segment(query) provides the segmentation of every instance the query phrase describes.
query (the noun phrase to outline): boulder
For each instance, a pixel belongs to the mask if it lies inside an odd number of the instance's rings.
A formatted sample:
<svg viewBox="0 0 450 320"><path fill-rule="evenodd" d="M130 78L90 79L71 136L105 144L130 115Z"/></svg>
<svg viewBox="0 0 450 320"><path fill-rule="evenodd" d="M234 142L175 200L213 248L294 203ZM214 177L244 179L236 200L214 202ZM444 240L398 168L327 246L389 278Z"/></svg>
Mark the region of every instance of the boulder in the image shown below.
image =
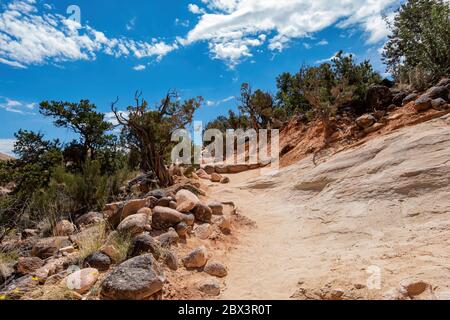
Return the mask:
<svg viewBox="0 0 450 320"><path fill-rule="evenodd" d="M366 96L366 105L369 110L386 109L392 102L393 96L389 88L385 86L379 85L371 85L368 89Z"/></svg>
<svg viewBox="0 0 450 320"><path fill-rule="evenodd" d="M250 166L248 165L243 164L241 165L229 165L228 168L229 173L234 174L239 173L250 170Z"/></svg>
<svg viewBox="0 0 450 320"><path fill-rule="evenodd" d="M215 172L219 174L225 174L229 173L229 167L225 165L219 165L215 166Z"/></svg>
<svg viewBox="0 0 450 320"><path fill-rule="evenodd" d="M152 254L147 254L133 258L125 262L120 265L108 275L101 285L101 298L109 300L146 300L151 299L154 295L159 293L163 289L163 285L165 280L163 272Z"/></svg>
<svg viewBox="0 0 450 320"><path fill-rule="evenodd" d="M210 296L219 296L221 292L220 284L217 280L213 279L209 279L204 281L203 281L200 283L198 287L200 291Z"/></svg>
<svg viewBox="0 0 450 320"><path fill-rule="evenodd" d="M165 190L161 189L158 189L150 191L147 195L148 196L155 197L153 198L159 199L167 196L167 192Z"/></svg>
<svg viewBox="0 0 450 320"><path fill-rule="evenodd" d="M66 220L60 220L56 225L54 229L54 235L57 236L68 236L72 235L75 231L75 227L70 221Z"/></svg>
<svg viewBox="0 0 450 320"><path fill-rule="evenodd" d="M217 222L217 224L220 230L225 234L230 234L231 232L231 222L229 218L224 217L220 217Z"/></svg>
<svg viewBox="0 0 450 320"><path fill-rule="evenodd" d="M109 257L113 263L115 263L119 262L122 258L122 256L120 252L114 245L110 244L105 244L105 245L101 247L99 251Z"/></svg>
<svg viewBox="0 0 450 320"><path fill-rule="evenodd" d="M212 210L212 214L215 215L223 215L223 210L224 208L221 202L215 201L210 201L212 202L208 202L207 206Z"/></svg>
<svg viewBox="0 0 450 320"><path fill-rule="evenodd" d="M86 268L94 268L100 271L107 271L110 267L112 263L111 258L107 255L101 252L95 252L84 259L83 266Z"/></svg>
<svg viewBox="0 0 450 320"><path fill-rule="evenodd" d="M16 272L22 275L26 275L34 272L45 264L44 260L41 259L37 257L20 257L18 261L16 267L15 265Z"/></svg>
<svg viewBox="0 0 450 320"><path fill-rule="evenodd" d="M169 208L163 207L155 207L153 211L152 222L152 228L159 230L163 230L176 225L183 220L184 215L177 211Z"/></svg>
<svg viewBox="0 0 450 320"><path fill-rule="evenodd" d="M112 203L106 204L103 210L106 219L108 224L109 225L113 228L115 228L120 224L121 220L122 212L124 204L124 202L114 202L116 203Z"/></svg>
<svg viewBox="0 0 450 320"><path fill-rule="evenodd" d="M75 272L69 275L65 280L65 282L68 288L75 291L80 294L84 294L88 292L94 285L98 281L99 274L98 270L93 268L87 268Z"/></svg>
<svg viewBox="0 0 450 320"><path fill-rule="evenodd" d="M446 99L448 98L449 91L447 87L445 86L436 86L431 88L424 94L431 99L435 99L439 98Z"/></svg>
<svg viewBox="0 0 450 320"><path fill-rule="evenodd" d="M103 214L96 212L90 212L88 213L83 215L76 219L75 223L79 226L88 226L99 223L103 221Z"/></svg>
<svg viewBox="0 0 450 320"><path fill-rule="evenodd" d="M131 258L144 254L148 254L149 253L153 255L155 259L159 259L161 250L159 245L155 239L148 234L142 234L133 238L133 239L128 251L128 257Z"/></svg>
<svg viewBox="0 0 450 320"><path fill-rule="evenodd" d="M408 95L408 93L406 92L399 92L393 96L392 102L395 106L400 107L402 106L404 100Z"/></svg>
<svg viewBox="0 0 450 320"><path fill-rule="evenodd" d="M164 256L164 262L166 266L170 269L174 271L178 270L179 266L178 261L178 259L174 252L168 251Z"/></svg>
<svg viewBox="0 0 450 320"><path fill-rule="evenodd" d="M193 208L193 212L196 220L202 222L210 222L212 217L212 211L210 207L201 203L197 203L195 207Z"/></svg>
<svg viewBox="0 0 450 320"><path fill-rule="evenodd" d="M226 277L228 273L227 268L223 264L219 262L215 262L209 261L206 265L203 271L210 275L221 278Z"/></svg>
<svg viewBox="0 0 450 320"><path fill-rule="evenodd" d="M176 245L179 243L180 238L177 232L172 228L170 228L169 231L163 234L162 234L157 238L161 246L162 247L166 248L170 248L171 246Z"/></svg>
<svg viewBox="0 0 450 320"><path fill-rule="evenodd" d="M207 174L205 170L201 169L198 169L196 173L199 178L202 179L206 180L210 180L210 175Z"/></svg>
<svg viewBox="0 0 450 320"><path fill-rule="evenodd" d="M147 199L136 199L134 200L130 200L125 203L123 209L122 208L121 220L123 220L129 216L137 214L139 210L143 208L148 207L148 203L149 204Z"/></svg>
<svg viewBox="0 0 450 320"><path fill-rule="evenodd" d="M357 125L363 129L365 129L373 125L376 121L375 117L369 114L366 114L356 119L356 121Z"/></svg>
<svg viewBox="0 0 450 320"><path fill-rule="evenodd" d="M185 213L190 212L200 201L197 196L188 190L183 189L179 191L178 191L176 195L177 208L176 210L180 212Z"/></svg>
<svg viewBox="0 0 450 320"><path fill-rule="evenodd" d="M197 237L202 240L204 240L208 239L211 235L213 231L211 227L211 225L206 223L198 226L195 228L194 232L196 236Z"/></svg>
<svg viewBox="0 0 450 320"><path fill-rule="evenodd" d="M172 200L172 198L168 197L164 197L160 199L159 199L156 204L156 206L167 207L169 207L170 203Z"/></svg>
<svg viewBox="0 0 450 320"><path fill-rule="evenodd" d="M53 237L51 238L46 238L42 239L35 243L32 249L31 254L32 256L41 258L42 259L46 259L55 255L58 251L61 248L69 246L72 244L68 238L69 237Z"/></svg>
<svg viewBox="0 0 450 320"><path fill-rule="evenodd" d="M192 251L182 259L183 265L187 268L200 268L204 267L207 262L208 258L208 254L206 248L202 246Z"/></svg>
<svg viewBox="0 0 450 320"><path fill-rule="evenodd" d="M423 95L414 102L414 106L413 106L416 111L419 112L425 111L431 108L431 98L425 95Z"/></svg>
<svg viewBox="0 0 450 320"><path fill-rule="evenodd" d="M431 104L432 108L436 109L440 110L439 109L447 104L446 100L445 100L441 98L436 98L438 99L433 99L431 102Z"/></svg>
<svg viewBox="0 0 450 320"><path fill-rule="evenodd" d="M144 232L146 226L148 221L148 216L145 214L140 213L142 214L136 214L129 216L122 221L117 228L118 232L125 234L130 234L133 236L141 233Z"/></svg>
<svg viewBox="0 0 450 320"><path fill-rule="evenodd" d="M176 210L177 206L177 203L174 201L170 201L169 204L169 208Z"/></svg>
<svg viewBox="0 0 450 320"><path fill-rule="evenodd" d="M189 230L189 226L184 222L181 222L175 226L175 229L179 237L184 238L188 235Z"/></svg>
<svg viewBox="0 0 450 320"><path fill-rule="evenodd" d="M408 95L404 98L404 99L402 103L404 105L408 104L408 103L417 99L418 95L416 93L412 93Z"/></svg>
<svg viewBox="0 0 450 320"><path fill-rule="evenodd" d="M222 181L222 176L220 174L216 173L212 173L211 176L211 181L216 183L220 183L221 179Z"/></svg>
<svg viewBox="0 0 450 320"><path fill-rule="evenodd" d="M203 168L206 173L210 175L214 173L215 173L215 167L211 165L207 165Z"/></svg>

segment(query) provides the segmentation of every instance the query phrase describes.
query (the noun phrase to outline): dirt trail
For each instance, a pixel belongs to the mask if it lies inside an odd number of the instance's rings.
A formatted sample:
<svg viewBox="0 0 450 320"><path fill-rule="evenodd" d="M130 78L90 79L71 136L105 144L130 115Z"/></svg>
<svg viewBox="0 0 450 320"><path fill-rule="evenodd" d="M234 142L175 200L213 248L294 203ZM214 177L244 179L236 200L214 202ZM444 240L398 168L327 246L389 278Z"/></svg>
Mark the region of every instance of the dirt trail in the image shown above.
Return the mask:
<svg viewBox="0 0 450 320"><path fill-rule="evenodd" d="M212 187L212 197L224 201L234 201L242 214L254 221L257 227L239 233L240 245L228 255L229 274L221 299L289 299L328 298L337 292L340 297L354 299L382 297L406 278L418 278L433 285L432 298L449 297L450 233L450 117L446 116L415 126L402 129L390 134L377 137L357 148L339 153L315 168L310 157L282 170L272 176L259 176L259 170L230 175L231 184ZM374 269L380 279L379 287L366 288Z"/></svg>

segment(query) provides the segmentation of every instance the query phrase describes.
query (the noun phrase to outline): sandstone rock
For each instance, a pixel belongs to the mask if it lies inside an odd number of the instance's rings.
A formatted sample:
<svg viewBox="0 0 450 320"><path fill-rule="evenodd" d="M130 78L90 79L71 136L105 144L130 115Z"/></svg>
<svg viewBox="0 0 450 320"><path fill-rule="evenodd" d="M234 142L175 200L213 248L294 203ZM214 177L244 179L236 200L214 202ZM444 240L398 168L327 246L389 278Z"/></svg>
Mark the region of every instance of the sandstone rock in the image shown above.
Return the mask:
<svg viewBox="0 0 450 320"><path fill-rule="evenodd" d="M212 217L212 211L209 206L199 203L197 203L193 209L193 212L196 220L202 222L210 222Z"/></svg>
<svg viewBox="0 0 450 320"><path fill-rule="evenodd" d="M122 211L124 206L124 202L114 202L116 203L112 203L106 204L103 210L106 219L108 224L113 228L115 228L119 225L121 221Z"/></svg>
<svg viewBox="0 0 450 320"><path fill-rule="evenodd" d="M208 273L210 275L215 276L221 278L227 276L228 272L226 266L219 262L213 262L209 261L206 265L204 269L204 272Z"/></svg>
<svg viewBox="0 0 450 320"><path fill-rule="evenodd" d="M356 120L357 125L364 129L365 129L373 125L376 121L375 117L369 114L367 114L362 116L357 119Z"/></svg>
<svg viewBox="0 0 450 320"><path fill-rule="evenodd" d="M230 234L231 232L231 222L229 218L225 217L220 217L217 222L217 224L221 231L225 234Z"/></svg>
<svg viewBox="0 0 450 320"><path fill-rule="evenodd" d="M191 192L187 190L184 189L179 191L176 195L177 209L177 211L184 213L190 212L200 201L196 195Z"/></svg>
<svg viewBox="0 0 450 320"><path fill-rule="evenodd" d="M212 210L212 214L215 215L223 215L223 210L224 208L221 202L216 201L212 201L207 204L210 209Z"/></svg>
<svg viewBox="0 0 450 320"><path fill-rule="evenodd" d="M183 214L182 219L183 222L185 223L189 226L193 226L195 221L195 216L192 214Z"/></svg>
<svg viewBox="0 0 450 320"><path fill-rule="evenodd" d="M225 165L219 165L215 166L215 172L219 174L225 174L229 173L229 167Z"/></svg>
<svg viewBox="0 0 450 320"><path fill-rule="evenodd" d="M155 189L157 190L153 190L147 194L147 196L156 197L154 198L159 199L167 196L167 192L165 190L161 189Z"/></svg>
<svg viewBox="0 0 450 320"><path fill-rule="evenodd" d="M414 103L414 109L418 112L425 111L431 108L431 101L432 101L428 96L424 95L417 99Z"/></svg>
<svg viewBox="0 0 450 320"><path fill-rule="evenodd" d="M221 184L226 184L230 183L230 178L228 177L222 177L222 179L220 181Z"/></svg>
<svg viewBox="0 0 450 320"><path fill-rule="evenodd" d="M217 280L213 279L209 279L204 281L199 284L199 290L204 293L210 296L216 296L220 295L221 291L220 284Z"/></svg>
<svg viewBox="0 0 450 320"><path fill-rule="evenodd" d="M364 128L364 133L369 134L377 131L384 127L384 124L382 123L376 123L370 127L369 127L365 129Z"/></svg>
<svg viewBox="0 0 450 320"><path fill-rule="evenodd" d="M87 226L99 223L103 221L103 216L101 213L95 212L90 212L88 213L83 215L76 219L75 223L79 226Z"/></svg>
<svg viewBox="0 0 450 320"><path fill-rule="evenodd" d="M203 224L196 227L194 231L194 232L196 236L197 237L202 240L204 240L208 239L211 235L213 231L210 224Z"/></svg>
<svg viewBox="0 0 450 320"><path fill-rule="evenodd" d="M80 294L84 294L88 292L94 285L98 279L99 274L97 269L91 268L87 268L75 272L71 274L66 278L65 282L68 288L75 291Z"/></svg>
<svg viewBox="0 0 450 320"><path fill-rule="evenodd" d="M188 234L189 230L189 226L184 222L180 222L180 223L176 225L175 229L180 238L185 238Z"/></svg>
<svg viewBox="0 0 450 320"><path fill-rule="evenodd" d="M139 210L148 206L148 201L145 199L136 199L134 200L130 200L126 202L122 210L121 219L122 220L123 220L132 215L136 215Z"/></svg>
<svg viewBox="0 0 450 320"><path fill-rule="evenodd" d="M229 165L228 168L228 172L234 174L239 173L250 170L250 168L249 166L244 164L245 165Z"/></svg>
<svg viewBox="0 0 450 320"><path fill-rule="evenodd" d="M222 180L222 176L220 174L216 173L212 173L211 176L211 181L217 183L218 183Z"/></svg>
<svg viewBox="0 0 450 320"><path fill-rule="evenodd" d="M202 247L197 248L184 257L182 260L183 263L186 268L200 268L204 267L207 262L207 261L208 254L206 248L202 246Z"/></svg>
<svg viewBox="0 0 450 320"><path fill-rule="evenodd" d="M405 105L412 101L416 100L418 96L416 93L410 93L412 94L407 95L403 101L402 104Z"/></svg>
<svg viewBox="0 0 450 320"><path fill-rule="evenodd" d="M67 237L54 237L50 238L45 238L38 241L33 247L31 253L32 256L41 258L42 259L46 259L56 254L60 248L69 246L72 244Z"/></svg>
<svg viewBox="0 0 450 320"><path fill-rule="evenodd" d="M101 285L101 295L103 299L114 300L145 300L150 299L156 294L162 290L165 279L161 269L154 257L150 254L143 255L133 258L123 263L110 273Z"/></svg>
<svg viewBox="0 0 450 320"><path fill-rule="evenodd" d="M94 268L100 271L106 271L109 269L112 262L110 257L107 255L103 253L99 252L95 252L84 259L83 266L86 268Z"/></svg>
<svg viewBox="0 0 450 320"><path fill-rule="evenodd" d="M210 175L214 173L215 173L215 167L211 165L207 165L203 168L206 173Z"/></svg>
<svg viewBox="0 0 450 320"><path fill-rule="evenodd" d="M16 267L16 272L22 275L26 275L34 272L45 264L44 260L41 259L37 257L20 257L18 261Z"/></svg>
<svg viewBox="0 0 450 320"><path fill-rule="evenodd" d="M152 228L159 230L163 230L176 225L183 220L183 214L175 210L169 208L161 207L155 207L153 211L152 222Z"/></svg>
<svg viewBox="0 0 450 320"><path fill-rule="evenodd" d="M54 235L57 236L68 236L72 235L75 231L75 227L70 221L66 220L60 220L56 225L54 229Z"/></svg>
<svg viewBox="0 0 450 320"><path fill-rule="evenodd" d="M161 246L165 248L169 248L174 245L177 245L179 242L180 238L177 232L172 228L167 232L165 233L160 235L158 238L158 240Z"/></svg>
<svg viewBox="0 0 450 320"><path fill-rule="evenodd" d="M129 216L122 221L119 225L117 229L120 233L124 233L134 235L140 234L140 233L144 232L145 226L147 225L148 217L146 214L135 214L130 216Z"/></svg>
<svg viewBox="0 0 450 320"><path fill-rule="evenodd" d="M149 253L153 255L155 259L159 259L161 250L159 245L154 238L147 234L142 234L137 236L133 239L128 252L128 257L130 258Z"/></svg>
<svg viewBox="0 0 450 320"><path fill-rule="evenodd" d="M202 179L206 180L210 180L210 175L207 174L205 170L201 169L199 169L196 173L199 178Z"/></svg>
<svg viewBox="0 0 450 320"><path fill-rule="evenodd" d="M178 263L178 259L174 252L168 251L164 256L164 262L167 267L174 271L178 270L179 266Z"/></svg>

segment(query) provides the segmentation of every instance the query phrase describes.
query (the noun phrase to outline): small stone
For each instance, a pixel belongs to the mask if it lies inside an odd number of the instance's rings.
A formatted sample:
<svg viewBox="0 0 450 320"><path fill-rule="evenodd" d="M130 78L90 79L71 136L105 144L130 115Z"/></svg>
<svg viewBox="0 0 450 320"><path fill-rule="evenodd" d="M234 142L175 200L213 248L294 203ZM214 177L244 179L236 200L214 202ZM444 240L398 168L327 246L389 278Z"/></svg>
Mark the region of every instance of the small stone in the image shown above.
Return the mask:
<svg viewBox="0 0 450 320"><path fill-rule="evenodd" d="M148 201L145 199L133 199L135 200L130 200L125 203L122 210L121 216L121 220L123 220L130 216L137 214L139 210L148 206Z"/></svg>
<svg viewBox="0 0 450 320"><path fill-rule="evenodd" d="M217 201L212 201L207 204L210 209L212 210L212 214L215 215L223 215L223 211L224 207L223 207L222 203L221 203Z"/></svg>
<svg viewBox="0 0 450 320"><path fill-rule="evenodd" d="M436 109L440 109L441 107L446 105L447 103L444 99L440 98L438 98L433 100L432 99L431 104L432 108Z"/></svg>
<svg viewBox="0 0 450 320"><path fill-rule="evenodd" d="M169 208L176 210L177 206L177 203L174 201L170 201L169 204Z"/></svg>
<svg viewBox="0 0 450 320"><path fill-rule="evenodd" d="M163 230L176 225L182 221L184 215L177 211L169 208L163 207L155 207L153 211L152 222L152 228L159 230Z"/></svg>
<svg viewBox="0 0 450 320"><path fill-rule="evenodd" d="M231 222L229 218L224 217L220 217L220 218L217 222L217 224L221 231L225 234L230 234L231 232Z"/></svg>
<svg viewBox="0 0 450 320"><path fill-rule="evenodd" d="M193 211L196 220L202 222L210 222L212 217L212 210L208 206L201 203L197 203Z"/></svg>
<svg viewBox="0 0 450 320"><path fill-rule="evenodd" d="M66 220L60 220L56 225L54 231L54 235L57 236L68 236L72 235L75 231L75 227L70 221Z"/></svg>
<svg viewBox="0 0 450 320"><path fill-rule="evenodd" d="M361 127L363 129L365 129L369 127L376 122L376 118L369 114L367 114L362 116L357 119L356 120L357 125Z"/></svg>
<svg viewBox="0 0 450 320"><path fill-rule="evenodd" d="M204 269L204 272L208 273L210 275L215 276L221 278L226 277L228 273L227 268L221 263L217 262L213 262L209 261L206 265Z"/></svg>
<svg viewBox="0 0 450 320"><path fill-rule="evenodd" d="M172 247L170 246L176 245L178 244L180 239L178 234L172 227L167 233L161 234L158 238L159 241L162 247L167 248Z"/></svg>
<svg viewBox="0 0 450 320"><path fill-rule="evenodd" d="M156 204L156 206L167 207L169 207L170 201L171 203L171 198L167 197L162 197L164 198L159 199Z"/></svg>
<svg viewBox="0 0 450 320"><path fill-rule="evenodd" d="M95 252L84 259L83 266L86 268L94 268L100 271L107 271L110 267L111 263L111 258L107 255L103 253L99 252Z"/></svg>
<svg viewBox="0 0 450 320"><path fill-rule="evenodd" d="M113 245L109 244L105 244L107 245L102 246L99 251L109 257L113 263L116 263L120 261L121 259L121 254L117 248Z"/></svg>
<svg viewBox="0 0 450 320"><path fill-rule="evenodd" d="M179 266L178 263L178 259L174 252L168 251L164 256L164 262L167 267L174 271L178 270Z"/></svg>
<svg viewBox="0 0 450 320"><path fill-rule="evenodd" d="M412 93L408 95L407 95L403 101L402 102L403 105L405 105L412 101L416 100L418 96L416 93Z"/></svg>
<svg viewBox="0 0 450 320"><path fill-rule="evenodd" d="M199 284L199 290L204 293L210 296L216 296L220 295L221 291L220 285L218 281L214 279L211 279L204 281Z"/></svg>
<svg viewBox="0 0 450 320"><path fill-rule="evenodd" d="M222 176L219 174L214 172L214 173L211 174L211 181L214 182L218 183L222 180Z"/></svg>
<svg viewBox="0 0 450 320"><path fill-rule="evenodd" d="M183 213L187 213L191 211L200 201L197 196L188 190L183 189L179 191L178 191L176 195L177 208L176 210Z"/></svg>
<svg viewBox="0 0 450 320"><path fill-rule="evenodd" d="M400 282L400 289L404 289L406 292L408 296L412 297L417 296L425 292L430 286L429 284L423 281L414 279L405 279Z"/></svg>
<svg viewBox="0 0 450 320"><path fill-rule="evenodd" d="M40 240L33 246L32 250L31 255L43 259L49 258L53 256L57 253L60 248L70 246L71 244L70 240L66 237L53 237L51 238L45 238Z"/></svg>
<svg viewBox="0 0 450 320"><path fill-rule="evenodd" d="M41 259L37 257L20 257L18 261L16 267L16 272L22 275L26 275L34 272L45 264L44 260Z"/></svg>
<svg viewBox="0 0 450 320"><path fill-rule="evenodd" d="M192 214L184 214L182 218L182 221L186 223L189 226L193 226L195 222L195 216Z"/></svg>
<svg viewBox="0 0 450 320"><path fill-rule="evenodd" d="M128 252L128 257L130 258L145 254L151 253L155 259L159 259L160 255L160 246L154 238L147 234L142 234L137 236L133 239Z"/></svg>
<svg viewBox="0 0 450 320"><path fill-rule="evenodd" d="M90 212L88 213L83 215L76 219L75 223L79 226L84 226L84 227L92 225L99 223L103 221L103 216L101 213L95 212Z"/></svg>
<svg viewBox="0 0 450 320"><path fill-rule="evenodd" d="M204 240L208 239L211 235L212 233L212 229L210 224L204 224L197 226L194 231L195 234L199 239Z"/></svg>
<svg viewBox="0 0 450 320"><path fill-rule="evenodd" d="M197 248L191 252L182 259L183 263L186 268L200 268L204 267L207 262L207 252L206 248L202 246L202 247Z"/></svg>
<svg viewBox="0 0 450 320"><path fill-rule="evenodd" d="M184 238L188 235L189 227L185 222L180 222L180 223L176 225L175 229L180 238Z"/></svg>
<svg viewBox="0 0 450 320"><path fill-rule="evenodd" d="M226 184L230 183L230 178L228 177L223 177L220 181L221 184Z"/></svg>
<svg viewBox="0 0 450 320"><path fill-rule="evenodd" d="M152 214L152 209L148 207L143 207L145 208L140 208L142 209L138 210L137 214L144 214L148 216L149 218Z"/></svg>
<svg viewBox="0 0 450 320"><path fill-rule="evenodd" d="M414 102L414 109L418 112L426 111L427 110L431 108L431 103L432 99L425 95L423 96L422 96Z"/></svg>
<svg viewBox="0 0 450 320"><path fill-rule="evenodd" d="M88 268L77 271L73 273L67 277L65 282L68 288L75 291L80 294L84 294L88 292L92 288L96 282L98 278L99 274L98 270L93 268Z"/></svg>
<svg viewBox="0 0 450 320"><path fill-rule="evenodd" d="M119 225L117 229L120 233L130 234L132 235L136 235L144 232L144 229L147 224L148 218L149 217L145 214L140 213L142 214L137 214L131 215L125 218Z"/></svg>

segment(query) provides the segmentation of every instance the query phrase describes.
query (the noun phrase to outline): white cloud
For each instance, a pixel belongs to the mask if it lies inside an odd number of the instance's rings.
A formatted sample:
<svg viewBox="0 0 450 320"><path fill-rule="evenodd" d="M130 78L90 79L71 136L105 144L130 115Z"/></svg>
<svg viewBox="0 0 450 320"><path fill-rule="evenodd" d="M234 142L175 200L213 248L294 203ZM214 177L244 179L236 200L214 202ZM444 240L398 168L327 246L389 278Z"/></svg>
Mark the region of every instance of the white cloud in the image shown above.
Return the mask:
<svg viewBox="0 0 450 320"><path fill-rule="evenodd" d="M0 13L0 62L15 67L21 68L31 65L37 65L56 62L82 60L95 60L98 53L103 53L117 57L124 57L133 56L137 58L155 57L159 59L179 47L175 44L167 44L163 41L157 41L151 43L124 38L109 38L102 32L96 30L88 25L81 25L61 15L52 13L40 13L35 0L16 0L3 6L4 11Z"/></svg>
<svg viewBox="0 0 450 320"><path fill-rule="evenodd" d="M190 23L190 21L188 20L181 20L180 18L176 18L175 21L175 25L178 26L187 27L185 28L189 27Z"/></svg>
<svg viewBox="0 0 450 320"><path fill-rule="evenodd" d="M133 30L135 27L136 21L136 17L132 17L134 18L130 19L126 25L126 29L129 31Z"/></svg>
<svg viewBox="0 0 450 320"><path fill-rule="evenodd" d="M210 100L206 101L206 105L209 106L217 106L222 104L233 100L237 98L234 96L229 96L229 97L216 101Z"/></svg>
<svg viewBox="0 0 450 320"><path fill-rule="evenodd" d="M190 4L188 8L191 12L200 15L198 23L180 43L186 45L200 41L207 41L213 58L225 60L232 68L243 59L252 56L252 48L262 46L265 41L255 42L249 45L250 41L257 40L260 34L270 35L268 42L268 49L282 51L292 40L307 37L314 33L334 25L342 28L361 27L368 35L367 43L374 43L383 40L387 34L387 29L382 17L383 12L399 1L393 0L287 0L282 1L276 0L202 0L202 7ZM319 45L325 45L324 41Z"/></svg>
<svg viewBox="0 0 450 320"><path fill-rule="evenodd" d="M320 41L315 44L319 46L324 46L329 44L330 43L326 40L324 39Z"/></svg>
<svg viewBox="0 0 450 320"><path fill-rule="evenodd" d="M13 139L0 139L0 153L6 154L12 156L13 156L13 152L12 151L14 147L15 140Z"/></svg>
<svg viewBox="0 0 450 320"><path fill-rule="evenodd" d="M134 67L133 66L133 70L138 71L142 71L146 69L146 66L144 65L138 65Z"/></svg>
<svg viewBox="0 0 450 320"><path fill-rule="evenodd" d="M330 62L337 57L338 52L337 51L334 55L328 58L322 59L315 61L316 64L320 64ZM356 54L352 53L344 53L343 56L346 57L350 56L350 55L354 58L358 57L357 56Z"/></svg>
<svg viewBox="0 0 450 320"><path fill-rule="evenodd" d="M36 114L32 112L34 108L35 108L37 104L35 103L27 103L20 101L14 100L7 97L4 97L0 96L0 108L9 112L21 114L32 114L30 115Z"/></svg>

